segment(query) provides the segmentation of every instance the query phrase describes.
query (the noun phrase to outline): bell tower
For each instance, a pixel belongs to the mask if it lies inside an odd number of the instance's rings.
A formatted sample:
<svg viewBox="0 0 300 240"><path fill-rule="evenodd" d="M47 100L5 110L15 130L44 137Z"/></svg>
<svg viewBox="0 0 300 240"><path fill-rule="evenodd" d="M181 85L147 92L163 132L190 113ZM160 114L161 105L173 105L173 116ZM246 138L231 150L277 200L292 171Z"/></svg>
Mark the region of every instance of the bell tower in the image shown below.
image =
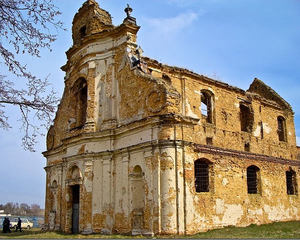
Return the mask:
<svg viewBox="0 0 300 240"><path fill-rule="evenodd" d="M73 20L72 34L73 40L74 45L80 44L81 40L86 37L96 33L99 33L106 30L110 30L114 28L112 24L112 19L110 13L100 8L99 4L94 0L87 0L78 11Z"/></svg>

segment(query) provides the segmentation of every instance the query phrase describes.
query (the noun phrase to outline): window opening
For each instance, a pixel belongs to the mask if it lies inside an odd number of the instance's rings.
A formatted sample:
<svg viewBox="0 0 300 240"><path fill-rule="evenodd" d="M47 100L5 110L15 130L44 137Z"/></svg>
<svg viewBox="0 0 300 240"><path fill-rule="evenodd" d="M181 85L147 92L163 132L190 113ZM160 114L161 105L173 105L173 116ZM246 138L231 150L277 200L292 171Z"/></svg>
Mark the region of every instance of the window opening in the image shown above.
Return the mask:
<svg viewBox="0 0 300 240"><path fill-rule="evenodd" d="M206 91L202 91L201 94L201 112L202 114L206 119L208 123L212 123L213 121L213 117L212 100L212 94L211 94Z"/></svg>
<svg viewBox="0 0 300 240"><path fill-rule="evenodd" d="M201 102L201 111L202 115L206 116L207 118L208 114L207 109L207 104L206 99L203 99Z"/></svg>
<svg viewBox="0 0 300 240"><path fill-rule="evenodd" d="M285 125L285 119L283 117L279 117L277 118L278 126L278 131L277 129L279 141L286 141Z"/></svg>
<svg viewBox="0 0 300 240"><path fill-rule="evenodd" d="M241 127L241 131L248 132L252 132L253 119L253 115L251 111L250 107L247 106L243 104L240 104L240 115Z"/></svg>
<svg viewBox="0 0 300 240"><path fill-rule="evenodd" d="M82 38L86 36L86 26L84 26L80 28L80 37Z"/></svg>
<svg viewBox="0 0 300 240"><path fill-rule="evenodd" d="M87 107L87 91L88 91L87 87L87 83L85 79L83 78L81 78L77 80L73 87L73 98L71 104L74 106L76 123L75 127L80 128L78 127L83 127L86 121Z"/></svg>
<svg viewBox="0 0 300 240"><path fill-rule="evenodd" d="M263 127L263 123L261 120L260 125L261 135L261 139L265 138L264 137L264 131Z"/></svg>
<svg viewBox="0 0 300 240"><path fill-rule="evenodd" d="M248 194L257 194L258 192L258 176L259 168L255 166L251 166L247 168L247 182Z"/></svg>
<svg viewBox="0 0 300 240"><path fill-rule="evenodd" d="M245 143L244 148L244 149L246 152L250 152L250 143Z"/></svg>
<svg viewBox="0 0 300 240"><path fill-rule="evenodd" d="M292 170L288 171L286 171L286 177L287 193L289 195L296 195L296 173Z"/></svg>
<svg viewBox="0 0 300 240"><path fill-rule="evenodd" d="M195 180L195 186L196 192L209 192L209 164L205 162L202 160L196 160L194 164Z"/></svg>

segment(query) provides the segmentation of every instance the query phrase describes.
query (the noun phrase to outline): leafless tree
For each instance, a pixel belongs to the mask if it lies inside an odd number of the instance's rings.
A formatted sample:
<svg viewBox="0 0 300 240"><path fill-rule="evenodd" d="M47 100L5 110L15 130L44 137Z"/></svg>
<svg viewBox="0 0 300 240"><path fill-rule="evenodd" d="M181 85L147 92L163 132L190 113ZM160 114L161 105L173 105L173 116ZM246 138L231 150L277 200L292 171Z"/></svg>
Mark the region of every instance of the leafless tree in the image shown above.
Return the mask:
<svg viewBox="0 0 300 240"><path fill-rule="evenodd" d="M4 210L5 213L8 214L16 215L21 216L43 216L42 211L43 213L43 211L38 204L32 204L30 205L26 203L20 203L22 204L17 203L9 202L5 204L0 204L0 210Z"/></svg>
<svg viewBox="0 0 300 240"><path fill-rule="evenodd" d="M7 67L14 79L9 79L4 74L0 75L0 128L5 129L10 129L9 120L5 110L5 106L16 106L20 111L20 117L24 134L21 142L26 150L34 151L37 135L42 133L41 127L47 127L51 121L58 102L55 92L51 90L47 79L40 79L29 71L26 65L18 60L18 57L23 54L27 54L36 57L40 57L40 50L45 47L51 51L50 44L56 40L56 36L52 32L63 29L63 24L56 18L61 14L53 2L53 0L0 0L0 63ZM17 80L23 80L22 84L16 84Z"/></svg>

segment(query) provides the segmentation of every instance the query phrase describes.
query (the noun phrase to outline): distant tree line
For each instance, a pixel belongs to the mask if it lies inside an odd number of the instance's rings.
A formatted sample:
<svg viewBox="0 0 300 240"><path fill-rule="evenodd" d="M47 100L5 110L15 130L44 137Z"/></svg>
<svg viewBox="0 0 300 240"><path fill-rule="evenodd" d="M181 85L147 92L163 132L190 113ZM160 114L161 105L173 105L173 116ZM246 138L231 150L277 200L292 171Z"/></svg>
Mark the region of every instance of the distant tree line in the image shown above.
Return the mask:
<svg viewBox="0 0 300 240"><path fill-rule="evenodd" d="M9 202L5 204L0 204L0 210L4 210L5 213L8 214L20 216L43 216L44 214L44 210L40 208L41 207L37 204L33 204L29 205L25 203L20 203L22 204Z"/></svg>

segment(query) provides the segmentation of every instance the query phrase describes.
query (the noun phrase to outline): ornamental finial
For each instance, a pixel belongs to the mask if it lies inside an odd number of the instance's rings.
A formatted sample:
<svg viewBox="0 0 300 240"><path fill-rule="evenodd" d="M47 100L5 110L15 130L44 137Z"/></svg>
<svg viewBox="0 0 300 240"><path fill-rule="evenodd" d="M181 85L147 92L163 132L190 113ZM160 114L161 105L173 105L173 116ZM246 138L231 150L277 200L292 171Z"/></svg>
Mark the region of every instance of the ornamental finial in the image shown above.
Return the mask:
<svg viewBox="0 0 300 240"><path fill-rule="evenodd" d="M124 10L127 15L127 18L131 17L130 14L131 14L133 10L129 5L128 3L127 6Z"/></svg>

